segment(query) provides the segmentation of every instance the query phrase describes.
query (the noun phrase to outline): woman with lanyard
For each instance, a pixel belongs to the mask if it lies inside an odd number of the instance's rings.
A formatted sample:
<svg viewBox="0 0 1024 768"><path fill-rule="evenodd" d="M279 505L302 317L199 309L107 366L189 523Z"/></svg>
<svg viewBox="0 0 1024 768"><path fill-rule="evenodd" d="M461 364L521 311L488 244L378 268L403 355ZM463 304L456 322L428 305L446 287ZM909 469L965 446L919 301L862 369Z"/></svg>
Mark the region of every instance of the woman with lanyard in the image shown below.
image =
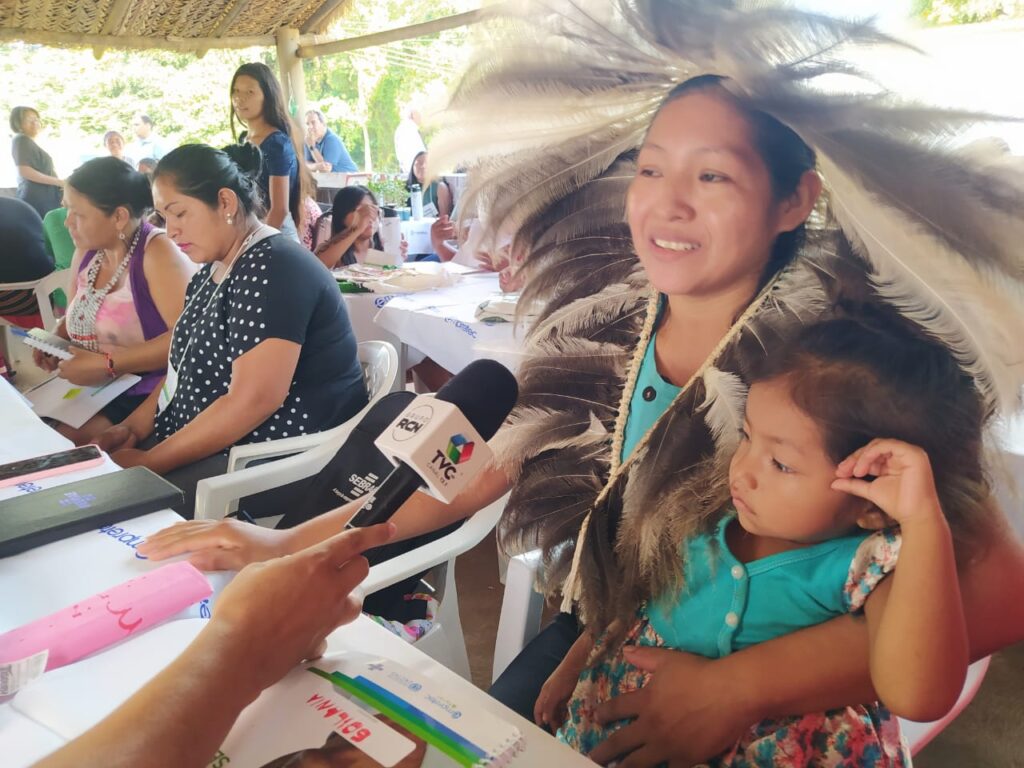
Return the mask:
<svg viewBox="0 0 1024 768"><path fill-rule="evenodd" d="M257 179L267 208L263 221L298 241L304 223L304 199L312 195L313 181L306 164L298 160L303 154L298 131L288 115L281 87L273 73L264 63L245 63L235 71L230 87L232 132L234 136L236 116L247 128L240 137L242 141L259 148L262 159Z"/></svg>
<svg viewBox="0 0 1024 768"><path fill-rule="evenodd" d="M594 7L531 8L528 24L494 25L514 38L491 41L450 107L452 157L473 158L466 207L481 207L491 233L511 224L528 256L527 297L547 302L530 333L518 407L494 443L502 464L486 472L450 506L417 494L393 517L402 538L466 517L513 489L500 530L508 547L543 547L548 590L562 593L567 610L515 660L492 690L499 699L531 718L540 688L580 632L576 615L598 632L634 617L650 599L681 583L683 541L718 510L701 500L729 498L718 472L735 445L744 405L743 371L806 323L880 303L891 318L897 311L954 349L992 411L1012 412L1023 384L1013 343L1021 334L1018 180L999 160L935 149L930 130L966 117L850 94L827 95L809 81L826 71L849 71L843 63L819 60L845 40L878 42L873 28L785 9L737 11L735 4L679 1ZM626 756L628 766L704 761L721 752L761 719L873 701L864 624L849 615L710 661L667 649L641 648L632 661L653 676L647 687L601 705L601 720L632 720L589 756L601 764ZM1016 597L1024 582L1024 553L998 513L990 514L986 553L961 567L962 591L974 658L1024 638L1024 611ZM140 549L154 560L194 551L209 567L230 568L300 550L341 530L355 508L349 504L291 530L268 535L232 521L193 523L159 532ZM806 225L822 190L821 169L833 218ZM522 135L555 137L523 153ZM464 126L489 126L470 143ZM949 182L930 197L935 172ZM528 106L522 100L539 81L544 86Z"/></svg>
<svg viewBox="0 0 1024 768"><path fill-rule="evenodd" d="M189 285L182 314L173 330L166 380L129 417L103 434L97 442L123 467L144 465L168 478L187 493L181 513L192 515L195 485L200 479L224 472L227 449L237 444L277 439L325 430L338 425L358 412L368 402L354 336L335 281L307 249L258 220L263 208L260 193L252 177L259 164L259 152L250 145L233 146L221 151L202 145L186 145L163 157L155 172L153 187L157 210L166 218L169 236L201 268Z"/></svg>
<svg viewBox="0 0 1024 768"><path fill-rule="evenodd" d="M157 386L164 374L170 338L168 331L181 313L186 287L196 268L161 231L143 218L152 207L152 194L148 178L114 156L89 160L69 176L65 189L66 226L76 246L69 274L73 275L67 312L53 332L74 342L71 359L62 361L36 350L32 353L36 364L77 385L98 386L128 372L143 378L77 429L60 424L57 431L83 445L133 412Z"/></svg>

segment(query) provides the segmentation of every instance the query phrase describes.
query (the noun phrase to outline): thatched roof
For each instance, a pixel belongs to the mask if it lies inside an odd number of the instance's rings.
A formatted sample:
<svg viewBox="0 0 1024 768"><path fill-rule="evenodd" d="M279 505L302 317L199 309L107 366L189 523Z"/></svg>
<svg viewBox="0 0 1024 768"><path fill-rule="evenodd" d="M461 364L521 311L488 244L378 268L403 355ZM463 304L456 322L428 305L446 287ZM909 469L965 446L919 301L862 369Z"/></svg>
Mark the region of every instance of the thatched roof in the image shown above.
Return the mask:
<svg viewBox="0 0 1024 768"><path fill-rule="evenodd" d="M275 32L284 28L296 29L306 35L322 32L351 0L0 0L0 39L63 45L81 45L105 48L165 48L202 51L210 48L273 45Z"/></svg>

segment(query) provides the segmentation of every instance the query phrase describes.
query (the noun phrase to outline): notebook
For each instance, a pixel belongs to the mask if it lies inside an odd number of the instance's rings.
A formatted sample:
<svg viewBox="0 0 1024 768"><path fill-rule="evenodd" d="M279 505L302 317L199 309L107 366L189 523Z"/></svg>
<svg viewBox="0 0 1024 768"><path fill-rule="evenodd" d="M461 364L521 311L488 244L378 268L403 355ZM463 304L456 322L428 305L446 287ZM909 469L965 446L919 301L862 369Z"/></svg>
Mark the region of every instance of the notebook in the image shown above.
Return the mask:
<svg viewBox="0 0 1024 768"><path fill-rule="evenodd" d="M267 690L243 712L217 754L239 768L282 768L305 764L303 760L343 760L346 753L362 752L368 760L358 764L415 768L419 766L508 766L523 747L522 735L516 727L458 695L423 674L387 658L353 651L335 653L291 671L284 679Z"/></svg>
<svg viewBox="0 0 1024 768"><path fill-rule="evenodd" d="M52 378L24 393L26 397L31 403L37 416L52 418L77 429L117 397L128 390L141 380L139 376L132 374L124 374L100 386L77 385L57 376Z"/></svg>
<svg viewBox="0 0 1024 768"><path fill-rule="evenodd" d="M34 328L27 331L24 341L27 345L63 360L68 360L72 358L71 348L80 346L68 340L42 329Z"/></svg>

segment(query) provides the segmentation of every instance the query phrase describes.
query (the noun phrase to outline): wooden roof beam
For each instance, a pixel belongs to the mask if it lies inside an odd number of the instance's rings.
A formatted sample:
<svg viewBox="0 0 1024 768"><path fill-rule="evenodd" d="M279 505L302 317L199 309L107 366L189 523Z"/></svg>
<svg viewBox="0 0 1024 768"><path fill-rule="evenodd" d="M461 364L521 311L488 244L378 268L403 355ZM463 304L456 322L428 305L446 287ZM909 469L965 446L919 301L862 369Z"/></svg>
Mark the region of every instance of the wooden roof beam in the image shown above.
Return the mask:
<svg viewBox="0 0 1024 768"><path fill-rule="evenodd" d="M235 4L227 14L222 19L213 33L212 37L217 38L222 38L235 23L241 14L247 9L250 4L250 0L236 0ZM271 37L271 44L273 44L273 34Z"/></svg>
<svg viewBox="0 0 1024 768"><path fill-rule="evenodd" d="M297 51L298 58L309 58L361 49L419 37L480 22L492 15L493 11L486 9L479 9L417 24L337 41L310 45L301 45Z"/></svg>
<svg viewBox="0 0 1024 768"><path fill-rule="evenodd" d="M160 37L129 36L92 34L84 35L23 29L0 28L0 41L12 40L38 44L76 48L89 47L104 49L161 49L196 53L213 48L244 48L258 46L267 47L275 45L275 39L273 35L227 38L187 38L174 36Z"/></svg>
<svg viewBox="0 0 1024 768"><path fill-rule="evenodd" d="M347 0L324 0L320 7L310 16L300 29L300 32L304 34L315 33Z"/></svg>
<svg viewBox="0 0 1024 768"><path fill-rule="evenodd" d="M105 35L117 35L121 30L123 25L132 0L115 0L107 15L102 28L100 34Z"/></svg>

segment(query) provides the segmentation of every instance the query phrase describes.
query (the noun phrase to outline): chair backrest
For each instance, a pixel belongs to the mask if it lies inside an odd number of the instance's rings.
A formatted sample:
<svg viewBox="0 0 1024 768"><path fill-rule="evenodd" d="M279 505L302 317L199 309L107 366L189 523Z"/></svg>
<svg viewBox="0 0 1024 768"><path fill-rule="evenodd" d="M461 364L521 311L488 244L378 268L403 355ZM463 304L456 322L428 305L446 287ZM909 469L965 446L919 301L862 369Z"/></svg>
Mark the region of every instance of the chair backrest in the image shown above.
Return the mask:
<svg viewBox="0 0 1024 768"><path fill-rule="evenodd" d="M358 358L362 367L368 396L372 400L378 396L390 392L401 390L406 382L398 381L399 367L398 353L391 344L381 341L366 341L358 343Z"/></svg>

